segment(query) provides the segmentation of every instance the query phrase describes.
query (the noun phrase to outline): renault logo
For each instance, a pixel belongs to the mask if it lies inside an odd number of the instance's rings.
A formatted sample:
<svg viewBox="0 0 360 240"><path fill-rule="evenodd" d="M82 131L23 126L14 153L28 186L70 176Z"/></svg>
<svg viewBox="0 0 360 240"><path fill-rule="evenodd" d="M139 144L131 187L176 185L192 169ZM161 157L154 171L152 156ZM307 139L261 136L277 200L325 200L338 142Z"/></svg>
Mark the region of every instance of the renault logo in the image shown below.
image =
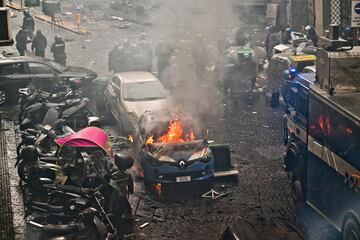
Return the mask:
<svg viewBox="0 0 360 240"><path fill-rule="evenodd" d="M183 168L187 165L186 164L184 160L182 160L179 162L179 166L182 168Z"/></svg>

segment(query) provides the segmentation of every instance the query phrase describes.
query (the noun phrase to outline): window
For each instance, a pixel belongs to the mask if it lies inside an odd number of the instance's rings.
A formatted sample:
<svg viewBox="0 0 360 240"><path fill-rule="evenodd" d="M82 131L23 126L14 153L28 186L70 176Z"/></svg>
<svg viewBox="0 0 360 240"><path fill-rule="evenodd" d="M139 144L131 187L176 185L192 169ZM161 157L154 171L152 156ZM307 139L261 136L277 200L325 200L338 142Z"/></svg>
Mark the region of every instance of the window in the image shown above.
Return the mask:
<svg viewBox="0 0 360 240"><path fill-rule="evenodd" d="M297 96L297 105L296 109L298 113L306 118L307 118L308 114L308 102L307 98L308 98L306 94L302 93L298 93Z"/></svg>
<svg viewBox="0 0 360 240"><path fill-rule="evenodd" d="M41 63L31 62L29 63L28 63L30 70L32 74L54 74L55 72L56 71L52 68L46 65Z"/></svg>
<svg viewBox="0 0 360 240"><path fill-rule="evenodd" d="M22 63L15 63L11 64L8 64L0 65L0 74L3 75L21 74L23 74L25 73L24 68Z"/></svg>
<svg viewBox="0 0 360 240"><path fill-rule="evenodd" d="M308 129L309 135L316 139L319 143L324 144L324 139L327 132L329 122L326 116L325 115L326 109L326 105L322 103L313 96L310 95L309 100L309 122Z"/></svg>
<svg viewBox="0 0 360 240"><path fill-rule="evenodd" d="M131 101L139 101L154 100L166 98L166 91L159 81L145 81L143 82L131 82L125 83L124 88L124 100Z"/></svg>
<svg viewBox="0 0 360 240"><path fill-rule="evenodd" d="M326 140L326 144L329 149L338 155L343 158L358 169L360 169L360 163L358 159L360 155L360 128L359 124L354 123L344 116L338 112L330 108L329 113L329 126L330 126ZM338 140L341 139L341 141Z"/></svg>

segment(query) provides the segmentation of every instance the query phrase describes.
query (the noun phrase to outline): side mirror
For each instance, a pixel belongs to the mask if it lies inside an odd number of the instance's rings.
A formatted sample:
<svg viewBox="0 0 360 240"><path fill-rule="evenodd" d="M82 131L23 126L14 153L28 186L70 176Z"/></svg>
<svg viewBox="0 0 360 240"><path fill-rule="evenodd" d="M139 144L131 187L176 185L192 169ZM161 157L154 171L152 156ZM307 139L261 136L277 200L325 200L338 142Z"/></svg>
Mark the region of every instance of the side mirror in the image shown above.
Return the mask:
<svg viewBox="0 0 360 240"><path fill-rule="evenodd" d="M132 167L134 163L134 159L130 156L126 154L122 153L119 153L115 155L115 163L119 171L124 171L131 168Z"/></svg>

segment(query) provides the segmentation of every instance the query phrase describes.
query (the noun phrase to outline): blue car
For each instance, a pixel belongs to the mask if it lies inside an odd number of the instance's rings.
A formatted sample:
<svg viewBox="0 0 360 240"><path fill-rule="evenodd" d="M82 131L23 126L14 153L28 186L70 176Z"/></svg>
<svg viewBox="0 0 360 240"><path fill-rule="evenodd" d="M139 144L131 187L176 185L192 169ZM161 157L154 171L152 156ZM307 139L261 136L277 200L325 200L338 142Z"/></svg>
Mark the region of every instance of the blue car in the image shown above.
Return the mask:
<svg viewBox="0 0 360 240"><path fill-rule="evenodd" d="M144 180L147 185L193 182L198 182L210 179L214 176L214 161L211 150L208 143L205 139L196 139L192 126L190 118L186 120L183 117L182 120L177 119L170 114L164 114L164 112L147 112L140 118L139 125L139 131L142 144L139 158L141 166L143 170ZM170 132L177 128L181 129L181 136L176 136L176 133ZM171 130L171 125L175 128Z"/></svg>
<svg viewBox="0 0 360 240"><path fill-rule="evenodd" d="M214 161L210 149L206 140L194 140L196 141L171 144L157 143L148 145L142 150L141 159L142 167L144 171L144 178L147 183L154 184L159 183L163 184L170 183L176 183L200 181L207 180L213 177L214 171Z"/></svg>

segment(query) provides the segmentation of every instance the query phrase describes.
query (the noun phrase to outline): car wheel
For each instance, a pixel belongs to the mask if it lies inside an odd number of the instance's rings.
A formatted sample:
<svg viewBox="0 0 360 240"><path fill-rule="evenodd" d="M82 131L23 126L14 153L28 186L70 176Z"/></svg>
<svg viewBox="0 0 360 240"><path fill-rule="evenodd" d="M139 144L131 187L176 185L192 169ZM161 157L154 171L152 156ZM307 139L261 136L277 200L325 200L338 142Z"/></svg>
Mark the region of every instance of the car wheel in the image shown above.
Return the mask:
<svg viewBox="0 0 360 240"><path fill-rule="evenodd" d="M346 219L344 225L343 223L342 238L344 240L359 240L360 238L360 228L358 222L353 218L351 217Z"/></svg>
<svg viewBox="0 0 360 240"><path fill-rule="evenodd" d="M8 97L6 91L4 89L0 89L0 105L4 105L8 100Z"/></svg>

